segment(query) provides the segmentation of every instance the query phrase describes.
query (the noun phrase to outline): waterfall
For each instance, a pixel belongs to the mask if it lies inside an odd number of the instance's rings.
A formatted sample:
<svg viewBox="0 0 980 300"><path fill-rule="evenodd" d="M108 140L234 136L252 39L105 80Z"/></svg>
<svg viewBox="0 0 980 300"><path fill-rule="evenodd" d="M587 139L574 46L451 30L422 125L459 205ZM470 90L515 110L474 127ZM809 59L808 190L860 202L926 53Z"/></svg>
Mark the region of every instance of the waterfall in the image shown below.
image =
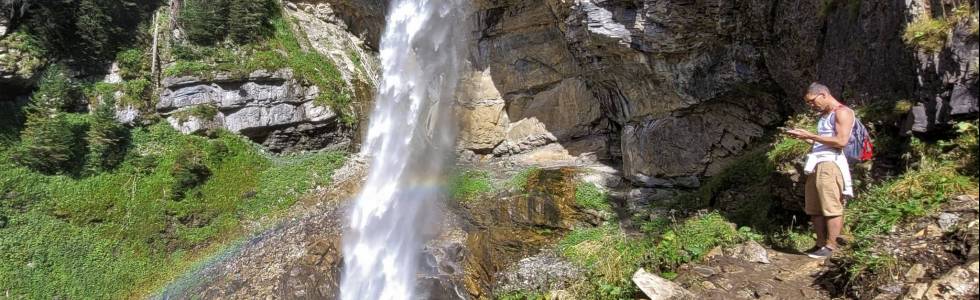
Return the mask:
<svg viewBox="0 0 980 300"><path fill-rule="evenodd" d="M380 53L382 73L366 139L361 154L370 159L368 177L351 211L349 227L343 239L344 268L341 283L341 299L349 300L372 299L411 299L416 297L417 268L423 245L434 236L441 214L436 203L444 196L445 170L452 158L456 132L452 109L456 87L465 56L467 31L467 0L392 0L388 8L386 29L382 37Z"/></svg>

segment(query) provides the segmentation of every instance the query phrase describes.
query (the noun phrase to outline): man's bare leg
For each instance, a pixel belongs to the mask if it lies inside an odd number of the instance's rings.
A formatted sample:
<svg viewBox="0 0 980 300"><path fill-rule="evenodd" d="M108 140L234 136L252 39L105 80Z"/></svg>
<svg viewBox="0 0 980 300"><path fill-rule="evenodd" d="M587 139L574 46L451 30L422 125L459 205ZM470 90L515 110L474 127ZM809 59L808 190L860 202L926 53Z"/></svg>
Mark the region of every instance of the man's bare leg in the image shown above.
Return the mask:
<svg viewBox="0 0 980 300"><path fill-rule="evenodd" d="M816 247L822 247L827 245L828 231L826 220L823 216L818 216L814 215L810 217L813 225L814 230L816 234Z"/></svg>
<svg viewBox="0 0 980 300"><path fill-rule="evenodd" d="M837 250L838 246L837 243L837 239L839 236L843 226L843 216L834 216L832 217L820 217L825 220L826 224L827 235L826 236L825 245L832 249Z"/></svg>

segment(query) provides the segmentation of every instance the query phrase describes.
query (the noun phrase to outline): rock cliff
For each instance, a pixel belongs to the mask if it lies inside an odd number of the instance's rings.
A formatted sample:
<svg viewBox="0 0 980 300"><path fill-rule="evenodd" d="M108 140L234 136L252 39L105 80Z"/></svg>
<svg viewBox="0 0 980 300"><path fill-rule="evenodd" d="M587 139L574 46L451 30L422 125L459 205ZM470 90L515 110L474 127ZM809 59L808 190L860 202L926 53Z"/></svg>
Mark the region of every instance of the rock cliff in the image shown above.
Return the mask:
<svg viewBox="0 0 980 300"><path fill-rule="evenodd" d="M906 24L923 14L936 14L940 8L929 8L929 1L762 1L714 2L692 1L563 1L490 0L477 2L479 30L474 48L474 70L467 86L477 91L460 96L462 125L461 147L478 154L509 155L531 151L547 144L558 143L571 154L596 153L595 157L621 160L625 176L637 186L658 186L687 178L714 175L730 160L790 114L803 109L799 96L810 81L823 81L845 102L858 105L907 99L917 103L908 118L910 131L925 132L945 125L955 118L977 114L976 63L977 39L961 24L938 55L918 53L900 39Z"/></svg>

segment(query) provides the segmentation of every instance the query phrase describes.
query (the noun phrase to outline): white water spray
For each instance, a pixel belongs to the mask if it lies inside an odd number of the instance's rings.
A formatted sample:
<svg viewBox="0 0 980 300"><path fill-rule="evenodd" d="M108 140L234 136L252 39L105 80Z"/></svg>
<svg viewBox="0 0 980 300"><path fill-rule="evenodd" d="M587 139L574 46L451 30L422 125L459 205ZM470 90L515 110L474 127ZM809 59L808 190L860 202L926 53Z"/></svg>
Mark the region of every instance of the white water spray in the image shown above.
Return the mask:
<svg viewBox="0 0 980 300"><path fill-rule="evenodd" d="M453 98L465 54L467 0L392 0L388 9L387 25L381 41L380 55L383 73L362 154L371 159L368 178L352 210L349 231L345 233L343 249L344 267L341 283L341 298L345 300L378 299L411 299L416 297L417 268L424 243L430 239L440 216L435 202L444 195L443 181L446 165L450 161L455 140L455 125L452 109Z"/></svg>

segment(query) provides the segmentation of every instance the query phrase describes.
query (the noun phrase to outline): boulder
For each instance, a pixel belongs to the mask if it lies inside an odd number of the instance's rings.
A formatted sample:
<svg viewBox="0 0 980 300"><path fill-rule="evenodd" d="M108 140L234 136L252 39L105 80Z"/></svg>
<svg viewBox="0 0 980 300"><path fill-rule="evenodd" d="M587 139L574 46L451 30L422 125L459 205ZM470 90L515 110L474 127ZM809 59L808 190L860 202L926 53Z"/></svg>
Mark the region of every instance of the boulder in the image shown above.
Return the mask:
<svg viewBox="0 0 980 300"><path fill-rule="evenodd" d="M632 280L641 291L651 300L696 299L693 294L678 284L655 275L646 271L642 267L632 275Z"/></svg>

